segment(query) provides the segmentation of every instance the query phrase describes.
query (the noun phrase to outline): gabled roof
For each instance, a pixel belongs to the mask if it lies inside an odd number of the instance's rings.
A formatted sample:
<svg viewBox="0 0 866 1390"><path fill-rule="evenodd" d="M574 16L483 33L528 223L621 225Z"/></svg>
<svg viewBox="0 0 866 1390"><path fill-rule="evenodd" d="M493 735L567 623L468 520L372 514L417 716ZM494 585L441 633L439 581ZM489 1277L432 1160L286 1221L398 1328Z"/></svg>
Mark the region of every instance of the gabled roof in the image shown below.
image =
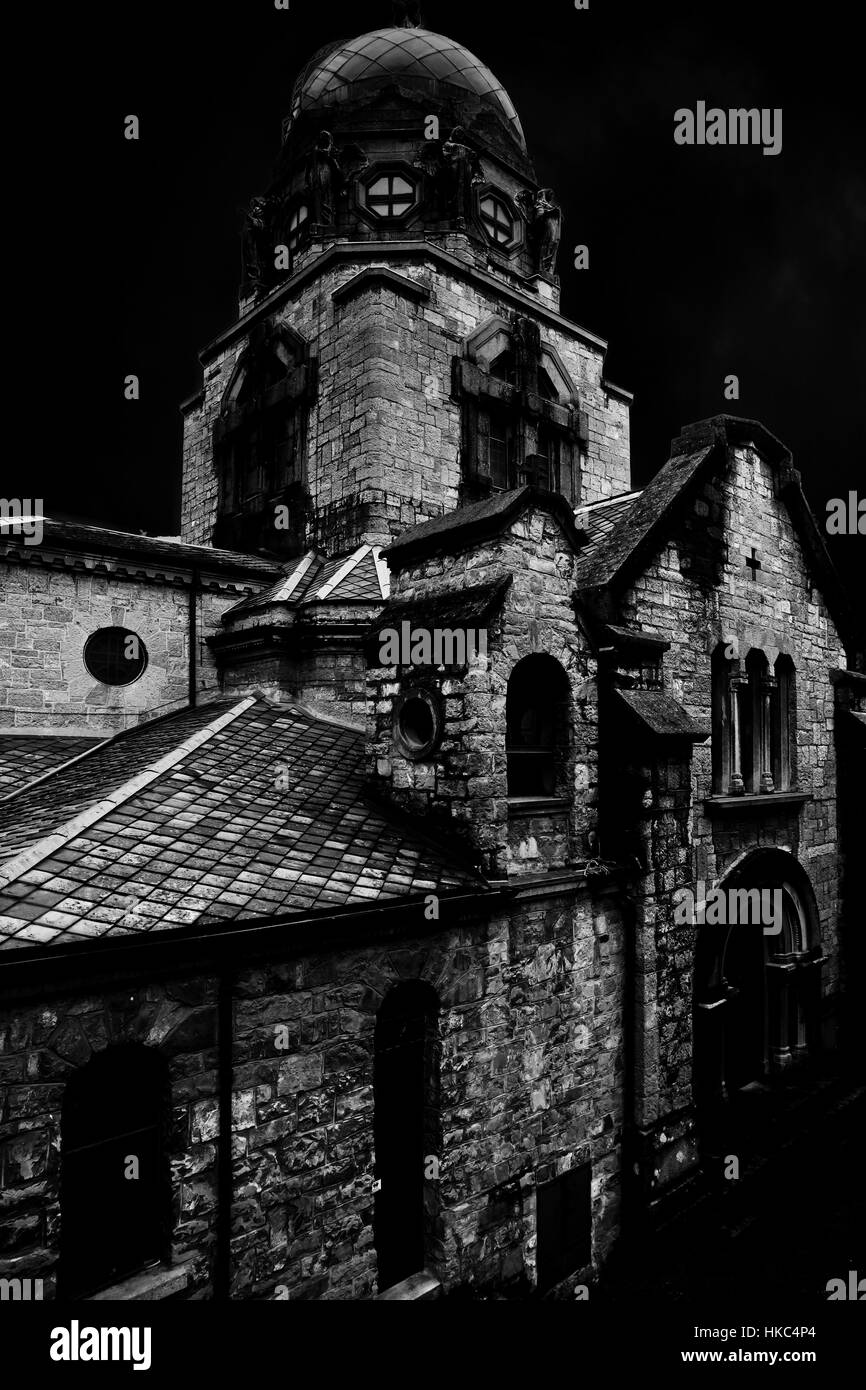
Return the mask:
<svg viewBox="0 0 866 1390"><path fill-rule="evenodd" d="M619 520L617 527L598 537L595 545L584 549L576 564L575 579L577 591L591 591L626 584L649 561L668 525L673 511L707 472L716 466L718 452L732 445L753 444L774 468L777 496L787 509L796 533L806 553L810 568L847 647L858 650L863 644L862 622L857 619L841 580L831 560L824 539L803 492L800 475L792 465L790 451L758 421L721 414L687 426L673 443L671 457Z"/></svg>
<svg viewBox="0 0 866 1390"><path fill-rule="evenodd" d="M575 573L575 582L578 589L600 588L613 583L628 568L642 558L648 558L659 529L672 508L713 452L713 445L689 454L683 454L669 460L637 497L620 507L613 526L598 523L590 532L591 542L578 557ZM588 521L588 528L593 527L595 517Z"/></svg>
<svg viewBox="0 0 866 1390"><path fill-rule="evenodd" d="M530 486L524 486L507 492L495 493L485 499L416 525L399 536L383 553L391 569L399 570L430 554L458 550L472 543L499 533L531 507L546 511L555 516L576 551L586 538L576 526L573 512L563 496Z"/></svg>
<svg viewBox="0 0 866 1390"><path fill-rule="evenodd" d="M192 710L124 734L17 799L4 803L0 840L6 861L0 866L0 951L28 945L83 942L98 937L138 934L190 926L290 914L330 913L346 906L437 893L487 891L487 885L451 846L439 842L409 817L378 804L365 791L364 735L296 708L252 698Z"/></svg>
<svg viewBox="0 0 866 1390"><path fill-rule="evenodd" d="M313 550L284 568L281 578L268 589L246 597L230 609L224 616L229 619L251 612L262 610L279 603L298 608L319 602L370 603L380 606L387 599L390 589L389 571L378 546L362 545L349 552L329 558Z"/></svg>

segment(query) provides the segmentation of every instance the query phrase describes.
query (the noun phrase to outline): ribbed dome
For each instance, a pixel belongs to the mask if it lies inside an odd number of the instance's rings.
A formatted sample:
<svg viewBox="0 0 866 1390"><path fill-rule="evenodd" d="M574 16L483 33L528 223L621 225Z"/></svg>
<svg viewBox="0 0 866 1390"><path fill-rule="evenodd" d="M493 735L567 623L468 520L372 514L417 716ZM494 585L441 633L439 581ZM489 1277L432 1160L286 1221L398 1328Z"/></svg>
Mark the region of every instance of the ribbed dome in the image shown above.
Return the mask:
<svg viewBox="0 0 866 1390"><path fill-rule="evenodd" d="M293 92L291 118L296 118L300 112L338 104L349 99L354 84L391 76L444 83L463 89L490 105L505 122L522 150L526 152L526 143L517 113L506 91L486 66L469 51L448 37L421 29L390 27L370 32L326 47L317 53L298 78Z"/></svg>

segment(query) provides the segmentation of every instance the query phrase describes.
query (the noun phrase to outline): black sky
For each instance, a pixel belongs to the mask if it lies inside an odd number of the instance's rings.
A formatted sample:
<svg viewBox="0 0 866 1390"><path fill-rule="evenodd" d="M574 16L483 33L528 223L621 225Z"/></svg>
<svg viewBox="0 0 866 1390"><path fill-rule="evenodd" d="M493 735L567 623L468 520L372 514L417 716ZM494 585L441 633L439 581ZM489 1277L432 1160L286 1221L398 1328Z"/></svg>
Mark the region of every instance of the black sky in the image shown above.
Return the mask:
<svg viewBox="0 0 866 1390"><path fill-rule="evenodd" d="M485 61L505 84L520 114L540 180L555 187L566 214L561 273L564 313L610 341L606 375L633 391L633 478L639 486L666 460L668 442L686 422L725 410L760 419L792 449L814 510L823 519L828 498L866 489L864 458L864 253L866 230L862 44L857 6L763 3L624 4L595 0L581 13L567 0L475 5L429 0L426 24L458 39ZM61 89L68 118L50 168L50 189L65 230L63 274L55 279L50 321L66 325L60 377L63 426L7 472L3 492L44 497L46 510L129 529L173 534L179 528L180 401L199 385L197 352L236 315L240 210L267 181L296 71L318 45L391 22L389 0L326 4L293 0L286 14L267 0L179 5L153 0L146 6L96 6L74 19ZM683 148L673 143L674 111L702 100L714 106L783 108L783 149L775 158L754 147ZM863 539L829 536L830 552L852 580ZM121 383L129 371L141 376L142 401L124 404ZM141 118L141 142L123 140L122 118L132 111ZM578 242L590 246L590 270L576 272L569 251ZM725 403L722 383L730 372L740 377L740 402Z"/></svg>

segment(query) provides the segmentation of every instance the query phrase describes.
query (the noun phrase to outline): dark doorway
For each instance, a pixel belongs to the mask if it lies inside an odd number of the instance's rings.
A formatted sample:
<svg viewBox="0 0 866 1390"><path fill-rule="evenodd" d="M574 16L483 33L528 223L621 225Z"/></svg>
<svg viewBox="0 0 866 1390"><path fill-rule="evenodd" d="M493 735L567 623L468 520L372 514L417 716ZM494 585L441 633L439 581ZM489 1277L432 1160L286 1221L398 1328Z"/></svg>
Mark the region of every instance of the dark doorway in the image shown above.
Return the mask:
<svg viewBox="0 0 866 1390"><path fill-rule="evenodd" d="M168 1107L168 1078L163 1058L143 1046L119 1045L97 1054L68 1081L62 1111L61 1237L58 1293L65 1300L85 1297L167 1257L170 1234L170 1187L164 1141Z"/></svg>
<svg viewBox="0 0 866 1390"><path fill-rule="evenodd" d="M725 1032L725 1085L730 1094L752 1083L762 1081L766 1070L767 1052L766 985L763 935L761 925L739 925L731 928L725 952L723 969L727 988L727 1024Z"/></svg>
<svg viewBox="0 0 866 1390"><path fill-rule="evenodd" d="M552 1181L537 1187L537 1280L539 1293L545 1292L591 1262L591 1165L587 1164L571 1170Z"/></svg>
<svg viewBox="0 0 866 1390"><path fill-rule="evenodd" d="M380 1292L424 1269L436 1182L424 1180L428 1159L438 1159L438 1071L437 1038L438 997L432 988L417 981L394 987L383 1001L376 1021L374 1082L376 1177L381 1186L375 1197L374 1227Z"/></svg>

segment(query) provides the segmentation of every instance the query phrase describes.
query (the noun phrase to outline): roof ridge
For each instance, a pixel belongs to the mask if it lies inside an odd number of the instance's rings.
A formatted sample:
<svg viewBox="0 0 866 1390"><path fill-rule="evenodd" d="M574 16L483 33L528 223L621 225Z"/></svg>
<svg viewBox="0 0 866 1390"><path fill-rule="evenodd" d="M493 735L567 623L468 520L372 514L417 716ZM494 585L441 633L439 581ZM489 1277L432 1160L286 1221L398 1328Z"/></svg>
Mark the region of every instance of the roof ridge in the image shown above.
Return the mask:
<svg viewBox="0 0 866 1390"><path fill-rule="evenodd" d="M24 872L66 845L86 828L101 819L179 762L189 753L203 744L257 702L255 697L246 697L218 718L189 736L173 749L98 801L0 866L0 887L6 887Z"/></svg>

